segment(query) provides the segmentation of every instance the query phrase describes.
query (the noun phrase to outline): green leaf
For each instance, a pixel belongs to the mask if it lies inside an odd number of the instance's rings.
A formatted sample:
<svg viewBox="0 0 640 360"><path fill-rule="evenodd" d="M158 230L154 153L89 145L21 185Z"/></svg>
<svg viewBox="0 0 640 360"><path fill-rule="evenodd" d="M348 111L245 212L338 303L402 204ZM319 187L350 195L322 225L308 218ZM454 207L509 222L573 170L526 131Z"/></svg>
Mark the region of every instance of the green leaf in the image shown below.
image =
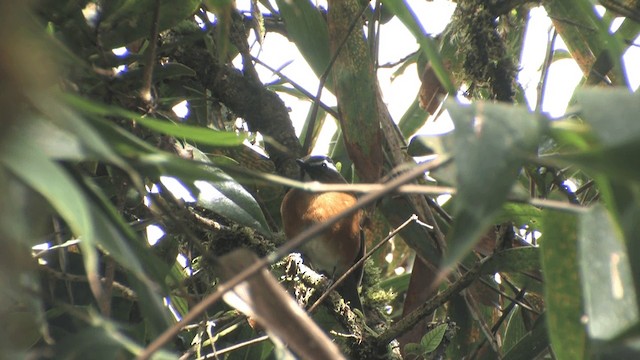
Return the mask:
<svg viewBox="0 0 640 360"><path fill-rule="evenodd" d="M596 59L604 56L608 57L613 66L614 78L620 84L625 83L621 58L624 48L622 39L615 35L610 33L608 26L599 18L591 1L579 0L551 0L544 3L544 8L552 19L564 19L564 21L555 21L554 24L558 32L562 37L573 57L581 61L581 67L585 72L585 66L592 66ZM609 73L608 67L595 72L601 74ZM594 80L600 81L602 75L596 75ZM585 26L592 30L585 33Z"/></svg>
<svg viewBox="0 0 640 360"><path fill-rule="evenodd" d="M421 355L422 353L422 348L419 344L415 343L409 343L405 345L405 352L408 354Z"/></svg>
<svg viewBox="0 0 640 360"><path fill-rule="evenodd" d="M70 104L74 106L79 110L90 114L104 116L118 116L135 121L148 128L161 133L195 141L204 144L216 146L238 146L244 141L244 137L231 132L218 131L207 128L182 124L173 123L148 117L144 117L140 115L122 108L102 104L78 97L78 96L69 95L65 98Z"/></svg>
<svg viewBox="0 0 640 360"><path fill-rule="evenodd" d="M69 359L74 358L90 358L98 360L103 360L114 359L123 354L123 346L116 340L118 336L113 336L113 331L100 326L85 327L83 330L72 335L65 337L63 342L57 345L56 357ZM120 338L126 338L120 334Z"/></svg>
<svg viewBox="0 0 640 360"><path fill-rule="evenodd" d="M523 318L522 311L528 311L523 309L517 305L511 312L508 317L507 324L505 328L504 338L503 343L502 349L506 354L525 337L528 333L524 323Z"/></svg>
<svg viewBox="0 0 640 360"><path fill-rule="evenodd" d="M434 154L442 155L447 153L454 148L453 132L443 134L425 135L416 135L411 138L407 151L412 156L424 156Z"/></svg>
<svg viewBox="0 0 640 360"><path fill-rule="evenodd" d="M320 77L327 69L330 61L329 36L327 23L318 9L313 5L311 1L298 1L276 0L277 5L281 15L285 22L287 33L292 41L295 43L302 55L317 76ZM330 77L326 84L328 89L332 89Z"/></svg>
<svg viewBox="0 0 640 360"><path fill-rule="evenodd" d="M198 162L189 161L173 156L157 154L159 155L146 156L139 159L147 169L155 171L157 176L169 176L177 178L182 184L190 190L199 205L205 208L240 224L254 229L266 236L271 236L271 232L263 213L259 205L250 193L229 175L216 167ZM199 158L207 158L199 150L193 149L195 155Z"/></svg>
<svg viewBox="0 0 640 360"><path fill-rule="evenodd" d="M439 150L438 145L439 147L440 137L418 135L411 138L409 144L407 148L407 154L413 157L427 156L437 154L443 154Z"/></svg>
<svg viewBox="0 0 640 360"><path fill-rule="evenodd" d="M89 151L80 139L74 134L52 122L42 118L36 117L32 117L24 121L21 131L25 134L25 138L29 139L38 145L40 149L52 159L63 160L71 160L80 161L87 160Z"/></svg>
<svg viewBox="0 0 640 360"><path fill-rule="evenodd" d="M579 264L577 253L578 240L577 227L577 220L575 214L562 213L555 211L547 211L543 220L544 225L540 241L542 266L545 278L544 287L547 310L547 325L552 346L557 359L586 359L586 329L581 320L583 313L583 301L582 292L580 287Z"/></svg>
<svg viewBox="0 0 640 360"><path fill-rule="evenodd" d="M640 122L636 120L640 112L640 95L631 93L627 90L618 88L614 89L608 88L588 88L577 92L577 99L581 109L581 116L593 129L594 136L598 138L603 146L609 148L623 146L640 142Z"/></svg>
<svg viewBox="0 0 640 360"><path fill-rule="evenodd" d="M542 315L541 319L536 322L533 329L522 338L505 354L503 360L528 360L539 357L544 352L546 352L549 342L547 331L545 318Z"/></svg>
<svg viewBox="0 0 640 360"><path fill-rule="evenodd" d="M621 89L590 89L578 92L577 96L579 104L582 110L581 115L588 124L591 131L587 133L573 133L556 129L555 134L560 140L570 139L570 143L577 144L580 151L551 157L548 160L559 160L559 164L578 165L581 169L600 173L614 179L640 181L640 126L637 120L637 115L640 111L640 96Z"/></svg>
<svg viewBox="0 0 640 360"><path fill-rule="evenodd" d="M405 58L403 62L398 66L396 70L391 73L390 80L393 81L398 77L404 74L406 70L411 66L409 65L417 64L417 69L423 69L426 63L427 62L421 63L419 61L421 53L417 52L412 54ZM419 70L418 73L419 75Z"/></svg>
<svg viewBox="0 0 640 360"><path fill-rule="evenodd" d="M140 117L135 120L142 125L158 132L197 142L203 144L217 146L240 146L244 140L244 137L232 132L228 132L218 131L207 128L200 127L182 124L177 124L151 118L144 118Z"/></svg>
<svg viewBox="0 0 640 360"><path fill-rule="evenodd" d="M572 59L571 53L566 50L560 49L556 49L558 50L554 50L553 54L552 61L553 62L566 59Z"/></svg>
<svg viewBox="0 0 640 360"><path fill-rule="evenodd" d="M173 290L180 288L184 283L184 281L187 281L188 276L180 263L176 259L171 268L170 273L167 277L166 282L169 287ZM176 310L181 317L185 316L189 310L189 304L187 300L183 297L176 295L172 291L172 295L170 295L170 299L172 307Z"/></svg>
<svg viewBox="0 0 640 360"><path fill-rule="evenodd" d="M608 181L604 176L600 176L597 180L605 204L608 204L610 215L613 218L617 228L624 234L624 240L626 247L626 253L629 258L629 262L635 286L636 298L640 290L640 243L637 239L640 232L640 224L637 220L640 216L640 184L636 182L634 183L624 183L617 181ZM640 305L640 297L638 300Z"/></svg>
<svg viewBox="0 0 640 360"><path fill-rule="evenodd" d="M456 294L450 298L449 302L446 309L447 318L455 323L458 328L455 336L451 339L451 343L447 347L447 352L448 358L455 359L462 359L474 349L474 343L478 337L478 329L475 320L477 313L474 314L462 294Z"/></svg>
<svg viewBox="0 0 640 360"><path fill-rule="evenodd" d="M98 31L100 35L101 46L107 49L111 49L123 46L141 38L149 37L156 0L123 0L119 1L107 2L103 5ZM171 0L160 0L159 25L159 31L165 30L192 16L201 4L200 0L175 1Z"/></svg>
<svg viewBox="0 0 640 360"><path fill-rule="evenodd" d="M145 240L136 234L133 230L124 220L113 204L98 185L92 182L91 179L85 178L84 180L87 191L87 198L91 200L88 215L93 219L94 231L101 235L93 241L120 264L131 271L136 277L151 286L151 282L146 275L151 273L156 281L163 282L165 276L168 271L167 267L149 253Z"/></svg>
<svg viewBox="0 0 640 360"><path fill-rule="evenodd" d="M635 143L609 149L596 149L581 153L553 156L548 159L552 165L564 166L571 165L577 166L581 169L593 173L600 174L619 181L640 181L640 143Z"/></svg>
<svg viewBox="0 0 640 360"><path fill-rule="evenodd" d="M291 96L295 97L296 99L308 101L310 97L298 89L294 87L289 85L285 85L284 83L271 83L265 87L275 92L284 93Z"/></svg>
<svg viewBox="0 0 640 360"><path fill-rule="evenodd" d="M116 208L97 185L85 178L85 183L88 190L92 190L91 213L94 218L95 230L100 236L95 239L96 244L114 259L124 268L129 270L128 279L143 305L141 309L148 332L153 336L157 336L165 329L173 324L174 319L169 310L164 304L162 299L168 292L164 279L169 272L168 266L150 252L146 241L135 233L131 227L124 221Z"/></svg>
<svg viewBox="0 0 640 360"><path fill-rule="evenodd" d="M169 309L164 304L163 299L168 293L161 293L155 289L159 286L152 283L140 281L140 277L135 274L131 274L128 279L136 293L138 297L138 303L141 304L140 311L143 317L145 333L144 340L155 338L172 325L175 321ZM156 284L164 284L161 281Z"/></svg>
<svg viewBox="0 0 640 360"><path fill-rule="evenodd" d="M234 21L233 16L233 11L235 11L235 2L230 0L205 0L204 2L208 10L212 12L216 15L216 31L214 32L215 38L215 48L211 48L212 52L219 63L223 63L232 58L238 54L237 50L230 40L231 27Z"/></svg>
<svg viewBox="0 0 640 360"><path fill-rule="evenodd" d="M582 275L582 285L584 293L586 316L588 320L587 325L590 337L596 340L611 340L638 323L640 318L637 305L637 296L633 282L629 260L621 230L616 224L603 206L596 206L580 217L578 244L580 267Z"/></svg>
<svg viewBox="0 0 640 360"><path fill-rule="evenodd" d="M594 144L595 140L590 132L590 127L582 121L579 121L574 118L566 119L555 121L550 125L550 134L561 148L582 151L589 150ZM548 153L549 151L544 152Z"/></svg>
<svg viewBox="0 0 640 360"><path fill-rule="evenodd" d="M217 179L214 183L205 181L197 182L193 185L201 191L197 198L198 204L203 207L239 223L257 230L264 235L271 235L270 231L263 213L254 198L238 183L230 176L218 169L210 168L206 171L213 174Z"/></svg>
<svg viewBox="0 0 640 360"><path fill-rule="evenodd" d="M101 190L87 180L84 187L61 166L50 159L35 146L31 146L29 151L18 148L18 144L29 144L29 140L12 142L5 153L3 160L7 167L25 183L43 196L53 207L71 228L75 236L79 236L86 272L89 278L99 278L98 246L110 254L120 265L129 270L139 283L134 289L141 296L156 287L147 274L153 274L156 281L162 281L164 277L161 267L142 245L143 240L135 235L129 226L125 223L109 200L105 197ZM156 323L154 327L159 332L171 323L170 313L155 294L149 298L156 301L155 307L148 302L144 309Z"/></svg>
<svg viewBox="0 0 640 360"><path fill-rule="evenodd" d="M414 134L418 130L425 124L429 116L429 114L419 106L419 96L416 96L413 102L405 112L402 116L398 124L398 126L402 133L405 138L407 138Z"/></svg>
<svg viewBox="0 0 640 360"><path fill-rule="evenodd" d="M449 102L447 106L455 125L454 136L454 155L457 172L456 176L458 191L455 197L454 219L452 229L449 235L449 251L442 266L450 267L470 251L487 226L493 223L493 219L499 212L517 178L521 167L528 158L535 155L536 147L546 126L541 118L522 107L511 106L503 104L479 103L469 106L464 106Z"/></svg>
<svg viewBox="0 0 640 360"><path fill-rule="evenodd" d="M448 323L444 323L437 326L424 335L421 339L420 344L422 347L422 351L426 354L435 351L442 341L448 327Z"/></svg>
<svg viewBox="0 0 640 360"><path fill-rule="evenodd" d="M540 269L540 262L539 258L540 254L539 248L531 246L532 247L522 247L504 250L495 254L486 262L482 266L482 273L487 274L494 274L498 272L518 272L537 269Z"/></svg>
<svg viewBox="0 0 640 360"><path fill-rule="evenodd" d="M402 293L407 291L409 285L410 277L410 273L404 273L400 275L388 277L382 280L379 285L382 290L388 291L392 291L396 293Z"/></svg>
<svg viewBox="0 0 640 360"><path fill-rule="evenodd" d="M282 357L277 357L281 353L280 349L274 348L274 343L270 341L263 341L261 342L255 343L248 346L241 347L235 351L229 353L225 359L232 360L266 359L277 359L290 360L290 358ZM251 339L257 336L256 331L247 324L240 326L236 329L236 338L241 339Z"/></svg>
<svg viewBox="0 0 640 360"><path fill-rule="evenodd" d="M120 265L132 271L134 277L130 278L137 293L141 298L153 292L149 289L154 288L144 269L151 270L157 266L142 266L143 260L146 265L153 265L148 255L140 249L140 245L130 241L133 236L130 229L124 224L117 214L112 219L99 208L100 202L94 202L97 198L91 198L84 193L81 186L58 164L52 161L36 147L32 146L28 152L18 148L18 144L25 144L29 141L15 141L8 146L2 159L4 163L16 176L43 196L51 204L70 227L76 236L80 237L80 244L87 276L91 278L99 278L98 246L109 252ZM155 324L152 328L157 333L171 324L170 314L158 295L154 293L146 299L143 310ZM102 198L104 204L116 213L109 201ZM125 238L126 231L122 232L123 229L128 229L130 239Z"/></svg>
<svg viewBox="0 0 640 360"><path fill-rule="evenodd" d="M133 176L133 169L115 152L110 143L103 138L100 132L96 131L86 120L56 97L48 96L43 96L37 99L33 99L32 103L36 105L40 111L58 127L75 136L81 143L84 149L89 150L81 152L87 158L94 157L98 157L118 166L128 172ZM61 97L65 98L66 94Z"/></svg>
<svg viewBox="0 0 640 360"><path fill-rule="evenodd" d="M6 312L6 308L0 316L3 326L3 335L8 337L4 343L9 344L16 349L28 349L35 345L42 337L40 333L40 325L37 316L34 312L28 311L10 310Z"/></svg>
<svg viewBox="0 0 640 360"><path fill-rule="evenodd" d="M57 358L69 359L74 358L111 359L122 357L125 354L138 354L144 349L141 345L136 343L124 334L125 330L122 326L108 319L103 318L91 310L88 314L90 324L81 331L64 338L63 342L59 343L55 347ZM165 359L175 359L175 356L165 350L160 350L153 355L152 359L164 360Z"/></svg>
<svg viewBox="0 0 640 360"><path fill-rule="evenodd" d="M171 154L162 152L148 145L118 126L101 119L94 119L94 123L101 131L104 137L109 139L114 148L124 155L135 158L134 165L148 176L159 178L163 176L175 177L180 180L183 185L191 190L200 205L210 210L242 225L251 227L268 236L271 234L264 215L256 201L246 190L231 177L213 165L206 165L201 162L208 162L207 157L197 149L193 147L194 155L200 162L186 160Z"/></svg>
<svg viewBox="0 0 640 360"><path fill-rule="evenodd" d="M503 204L501 212L498 216L497 222L513 221L516 226L527 225L531 225L537 223L541 219L543 212L538 208L529 204L515 203L508 202Z"/></svg>
<svg viewBox="0 0 640 360"><path fill-rule="evenodd" d="M109 142L115 152L116 152L121 156L127 158L137 158L144 155L150 155L159 153L165 155L158 150L158 149L143 141L129 132L114 123L98 117L92 119L92 126L101 133L103 138Z"/></svg>
<svg viewBox="0 0 640 360"><path fill-rule="evenodd" d="M96 230L89 200L85 196L74 181L59 164L52 161L38 148L31 145L28 150L21 146L29 143L27 139L21 139L24 141L12 141L5 148L2 158L4 165L22 181L44 197L67 223L74 233L82 236L81 247L88 277L98 278L98 252L96 248L96 240L100 235Z"/></svg>
<svg viewBox="0 0 640 360"><path fill-rule="evenodd" d="M317 115L314 122L314 126L313 130L311 134L311 139L309 143L310 144L309 149L313 149L318 139L318 137L324 125L327 115L326 111L322 108L318 108ZM301 134L299 138L301 144L304 144L308 128L312 121L312 107L310 107L302 129Z"/></svg>
<svg viewBox="0 0 640 360"><path fill-rule="evenodd" d="M631 44L630 39L635 39L640 33L640 23L630 18L625 18L622 24L615 33L620 38L628 44Z"/></svg>

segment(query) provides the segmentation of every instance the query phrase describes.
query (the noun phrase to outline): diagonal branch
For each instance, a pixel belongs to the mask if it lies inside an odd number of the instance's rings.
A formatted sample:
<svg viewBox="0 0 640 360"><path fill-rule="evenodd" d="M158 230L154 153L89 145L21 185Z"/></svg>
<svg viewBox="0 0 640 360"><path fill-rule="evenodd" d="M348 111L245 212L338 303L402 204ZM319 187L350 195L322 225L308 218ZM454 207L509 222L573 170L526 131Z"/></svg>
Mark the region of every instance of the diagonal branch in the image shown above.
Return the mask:
<svg viewBox="0 0 640 360"><path fill-rule="evenodd" d="M453 295L458 293L466 288L478 278L481 274L482 264L492 257L488 257L478 262L477 261L476 265L458 279L450 286L430 299L420 306L414 311L403 318L394 324L386 331L376 338L377 346L385 346L391 341L409 330L415 325L449 300Z"/></svg>
<svg viewBox="0 0 640 360"><path fill-rule="evenodd" d="M297 178L299 171L295 158L302 156L302 148L296 135L286 106L277 94L267 89L253 79L246 76L239 70L227 65L218 64L210 55L203 43L198 42L185 46L177 46L175 51L170 54L175 60L193 69L199 76L197 80L206 88L210 90L213 96L247 122L250 131L259 132L267 139L265 149L274 163L278 173L286 177ZM176 44L182 40L178 38Z"/></svg>

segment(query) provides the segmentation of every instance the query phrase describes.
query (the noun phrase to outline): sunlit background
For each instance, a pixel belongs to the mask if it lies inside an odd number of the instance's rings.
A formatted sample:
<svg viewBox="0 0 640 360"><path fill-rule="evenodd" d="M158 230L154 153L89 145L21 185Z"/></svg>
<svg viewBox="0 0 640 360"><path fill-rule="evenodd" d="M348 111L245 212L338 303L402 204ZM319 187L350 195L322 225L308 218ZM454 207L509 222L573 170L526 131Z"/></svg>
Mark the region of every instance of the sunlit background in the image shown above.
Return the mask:
<svg viewBox="0 0 640 360"><path fill-rule="evenodd" d="M529 107L533 109L536 103L542 68L551 34L551 21L542 7L531 9L529 24L526 31L524 46L520 61L520 71L517 79L524 90ZM249 40L252 45L252 53L273 68L278 69L290 79L314 95L317 91L318 79L297 50L285 37L274 33L267 34L261 47L252 33ZM553 62L550 67L541 111L555 118L564 114L575 88L582 78L582 72L572 59L561 59ZM400 76L392 77L397 68L379 68L378 77L385 101L394 120L398 121L409 107L414 99L420 87L420 83L416 65L412 63ZM410 54L418 50L418 45L412 35L396 17L381 27L380 38L379 64L393 64ZM455 8L455 3L444 0L433 1L407 1L428 34L436 35L443 31L449 22ZM310 101L303 101L282 92L280 96L291 109L291 117L299 135L311 105ZM640 85L640 68L635 64L640 64L640 42L635 38L635 46L631 46L624 57L629 82L634 89ZM445 111L438 119L431 119L418 133L439 133L453 127ZM278 79L277 75L257 64L258 72L263 82L268 83ZM329 139L336 129L335 122L328 121L323 129L320 139ZM336 106L336 99L327 91L323 91L322 101L329 106ZM318 153L326 153L328 149L328 141L319 140L314 151ZM248 11L250 0L237 1L238 9ZM556 37L555 50L566 50L566 46L560 37ZM618 28L620 21L614 21L612 27ZM600 15L604 12L604 8L597 6ZM237 58L236 65L241 67L241 60ZM327 5L319 2L320 7Z"/></svg>
<svg viewBox="0 0 640 360"><path fill-rule="evenodd" d="M414 62L398 75L398 61L417 51L419 47L413 36L396 17L380 28L379 65L397 65L378 68L378 77L385 101L394 120L398 121L411 105L420 88L420 78ZM531 9L517 80L524 91L529 108L534 110L537 103L543 65L553 31L550 19L542 7ZM255 33L251 32L249 40L252 55L275 69L312 94L318 91L319 80L294 45L278 33L267 33L261 45L255 37ZM583 77L580 69L571 58L554 60L549 68L541 110L552 118L561 117L565 112L575 89ZM449 23L455 8L455 3L444 0L408 2L427 33L434 36L442 32ZM290 116L299 136L312 104L310 100L301 100L285 93L279 93L280 97L290 109ZM630 86L635 90L640 84L640 40L636 39L623 58ZM446 111L441 111L430 118L418 134L442 133L451 130L453 125ZM325 123L313 152L323 154L328 152L330 139L337 129L336 120L327 115L329 119ZM194 198L178 180L170 177L161 177L161 183L177 197L189 202L195 202ZM279 76L258 63L256 69L262 81L267 84L279 80ZM149 225L147 229L148 242L153 245L165 234L157 225ZM173 108L177 116L183 118L187 116L189 109L188 103L185 99ZM336 107L336 99L329 91L323 91L321 99L327 106ZM250 0L237 0L237 7L241 12L250 13ZM204 197L215 198L217 190L210 186L200 189ZM555 50L566 50L566 46L559 36L555 40ZM94 15L95 9L87 7L84 13L89 22ZM116 56L127 56L126 47L112 50ZM187 259L180 255L178 259L188 271ZM238 68L242 68L240 56L233 61ZM522 229L522 236L536 237L540 234L525 234L527 229ZM620 21L612 21L612 31L620 25ZM114 73L128 70L124 66L114 69ZM465 102L469 101L459 94L458 101ZM157 187L147 189L151 193L158 192ZM46 249L50 245L44 244L35 249ZM601 16L605 8L596 7ZM402 273L407 269L396 269L396 273ZM326 7L326 3L318 2L320 6ZM211 21L215 21L214 15L210 14Z"/></svg>

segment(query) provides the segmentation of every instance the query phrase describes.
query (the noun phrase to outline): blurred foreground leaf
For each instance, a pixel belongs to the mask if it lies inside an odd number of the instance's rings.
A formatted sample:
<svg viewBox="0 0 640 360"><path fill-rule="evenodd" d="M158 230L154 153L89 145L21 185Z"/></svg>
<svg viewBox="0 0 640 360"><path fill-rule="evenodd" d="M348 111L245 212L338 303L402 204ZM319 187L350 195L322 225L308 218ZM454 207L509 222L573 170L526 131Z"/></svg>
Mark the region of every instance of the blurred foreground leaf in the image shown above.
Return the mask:
<svg viewBox="0 0 640 360"><path fill-rule="evenodd" d="M629 263L630 259L625 247L621 229L617 228L611 217L602 206L598 206L581 216L578 245L582 284L585 302L585 313L588 331L591 338L596 343L614 339L633 326L637 326L639 318L637 303L637 297Z"/></svg>
<svg viewBox="0 0 640 360"><path fill-rule="evenodd" d="M468 106L449 103L447 107L455 124L453 149L457 175L458 192L454 199L454 219L449 239L449 251L445 258L443 267L450 267L463 257L474 245L484 231L494 220L517 178L521 166L534 154L545 125L541 118L521 107L516 107L502 104L480 103Z"/></svg>
<svg viewBox="0 0 640 360"><path fill-rule="evenodd" d="M541 244L542 266L545 282L544 281L547 320L549 335L554 352L558 359L586 359L586 329L581 319L584 305L580 283L580 262L577 255L578 243L578 232L577 216L573 214L549 211L544 218L543 236L540 240Z"/></svg>

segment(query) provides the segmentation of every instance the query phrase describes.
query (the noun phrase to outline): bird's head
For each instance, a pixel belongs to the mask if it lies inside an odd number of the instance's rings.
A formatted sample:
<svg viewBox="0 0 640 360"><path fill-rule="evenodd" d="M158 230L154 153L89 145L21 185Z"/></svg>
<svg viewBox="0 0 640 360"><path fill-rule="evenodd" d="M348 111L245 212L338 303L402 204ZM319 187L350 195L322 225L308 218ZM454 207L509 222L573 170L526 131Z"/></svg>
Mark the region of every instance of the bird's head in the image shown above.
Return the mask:
<svg viewBox="0 0 640 360"><path fill-rule="evenodd" d="M296 160L301 169L301 178L305 181L317 181L323 183L347 183L347 182L337 169L330 157L322 155L311 155Z"/></svg>

